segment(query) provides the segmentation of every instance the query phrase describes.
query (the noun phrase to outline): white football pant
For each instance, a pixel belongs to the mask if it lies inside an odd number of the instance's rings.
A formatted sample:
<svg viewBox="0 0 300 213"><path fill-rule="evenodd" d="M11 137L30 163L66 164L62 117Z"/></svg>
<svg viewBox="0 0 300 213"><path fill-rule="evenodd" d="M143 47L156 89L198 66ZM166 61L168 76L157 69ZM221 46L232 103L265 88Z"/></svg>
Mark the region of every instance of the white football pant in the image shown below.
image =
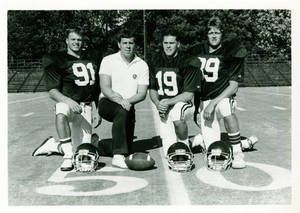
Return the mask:
<svg viewBox="0 0 300 213"><path fill-rule="evenodd" d="M82 113L80 114L74 113L67 104L60 102L56 104L56 115L60 113L66 115L70 124L71 130L71 134L73 149L73 154L75 151L77 146L81 144L82 143L90 143L91 141L92 129L92 105L83 103L80 104L82 108Z"/></svg>
<svg viewBox="0 0 300 213"><path fill-rule="evenodd" d="M173 122L176 121L182 120L187 121L187 120L192 118L193 116L194 110L194 106L192 103L178 102L173 107L169 112L166 118L167 119L160 119L160 136L162 140L162 143L165 156L167 156L167 151L170 146L175 143L178 142L178 139L175 132L175 128Z"/></svg>
<svg viewBox="0 0 300 213"><path fill-rule="evenodd" d="M223 98L216 106L213 115L213 119L214 120L210 121L205 120L203 116L205 108L209 104L211 100L201 101L200 106L200 120L201 118L200 124L203 138L206 148L212 143L221 139L221 134L220 125L219 123L221 119L235 113L234 112L236 107L236 100L232 98Z"/></svg>

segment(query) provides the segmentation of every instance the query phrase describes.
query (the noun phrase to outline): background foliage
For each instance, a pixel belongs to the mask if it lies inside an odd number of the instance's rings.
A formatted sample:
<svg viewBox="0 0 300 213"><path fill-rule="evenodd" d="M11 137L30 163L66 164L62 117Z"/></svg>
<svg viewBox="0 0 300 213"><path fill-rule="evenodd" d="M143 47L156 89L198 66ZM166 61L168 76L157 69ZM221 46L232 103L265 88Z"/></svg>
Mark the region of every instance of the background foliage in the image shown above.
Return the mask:
<svg viewBox="0 0 300 213"><path fill-rule="evenodd" d="M87 11L83 10L73 11L8 11L8 55L9 59L37 59L47 52L57 50L61 50L65 48L65 29L80 25L86 34L85 42L86 46L96 48L107 54L117 50L116 39L116 35L121 26L125 26L133 31L137 34L137 45L139 55L143 56L144 52L144 41L146 41L147 55L159 49L161 37L160 33L163 29L172 27L179 31L182 44L182 48L186 49L195 43L205 39L206 24L209 18L214 15L218 15L221 19L225 27L225 35L227 38L238 35L244 42L247 48L253 55L258 54L289 59L291 52L291 15L290 10L144 10L101 10ZM146 31L144 32L144 22Z"/></svg>

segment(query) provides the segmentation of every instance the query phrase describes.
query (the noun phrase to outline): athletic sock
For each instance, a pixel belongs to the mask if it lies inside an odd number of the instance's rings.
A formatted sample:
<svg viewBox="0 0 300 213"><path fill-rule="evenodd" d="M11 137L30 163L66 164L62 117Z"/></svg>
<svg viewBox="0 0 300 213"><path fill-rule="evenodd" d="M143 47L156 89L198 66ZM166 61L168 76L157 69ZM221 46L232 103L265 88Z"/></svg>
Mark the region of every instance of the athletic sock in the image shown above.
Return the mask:
<svg viewBox="0 0 300 213"><path fill-rule="evenodd" d="M229 143L231 144L233 151L233 153L240 152L242 152L241 143L241 139L240 132L235 132L237 133L228 133L228 134Z"/></svg>
<svg viewBox="0 0 300 213"><path fill-rule="evenodd" d="M60 142L59 150L63 153L64 153L64 158L72 158L73 153L72 148L72 141L70 137L62 139L59 140Z"/></svg>

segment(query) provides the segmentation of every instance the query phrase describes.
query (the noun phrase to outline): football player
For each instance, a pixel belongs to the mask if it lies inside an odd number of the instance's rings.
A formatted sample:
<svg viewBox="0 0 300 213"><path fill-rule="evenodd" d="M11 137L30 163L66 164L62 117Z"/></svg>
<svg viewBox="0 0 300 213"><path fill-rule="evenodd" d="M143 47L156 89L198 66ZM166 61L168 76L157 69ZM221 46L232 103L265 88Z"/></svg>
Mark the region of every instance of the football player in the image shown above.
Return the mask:
<svg viewBox="0 0 300 213"><path fill-rule="evenodd" d="M76 28L67 30L66 41L67 51L43 56L43 66L45 74L46 87L49 92L49 97L56 102L55 107L56 120L55 123L57 132L59 139L59 143L52 137L47 139L31 154L34 156L56 152L63 154L63 162L60 168L63 171L68 171L73 169L72 158L74 149L73 144L78 146L81 143L90 143L92 130L92 102L97 103L100 91L98 70L99 68L99 58L96 54L82 50L83 44L83 36L80 30Z"/></svg>
<svg viewBox="0 0 300 213"><path fill-rule="evenodd" d="M196 46L190 52L195 56L191 63L192 64L199 67L203 75L203 80L201 80L201 93L195 94L195 103L199 103L200 118L201 120L200 124L205 145L207 148L212 143L220 140L220 127L219 123L220 119L224 119L224 125L228 135L228 138L233 150L233 155L232 168L244 168L246 165L242 151L240 131L237 117L234 111L236 103L234 98L236 93L238 90L238 82L242 80L242 67L247 51L237 39L233 39L226 41L223 40L223 30L221 20L217 17L212 17L209 21L207 27L207 41L204 42Z"/></svg>
<svg viewBox="0 0 300 213"><path fill-rule="evenodd" d="M173 30L164 31L162 38L162 43L163 49L157 54L153 56L149 63L150 75L150 97L158 112L160 117L160 136L162 140L163 148L165 157L167 157L168 150L171 145L177 142L182 142L189 146L188 137L188 128L186 120L192 117L194 110L194 106L192 102L194 96L193 94L196 89L195 85L198 78L199 72L198 70L194 69L189 70L183 66L186 58L183 53L179 50L180 44L177 33Z"/></svg>

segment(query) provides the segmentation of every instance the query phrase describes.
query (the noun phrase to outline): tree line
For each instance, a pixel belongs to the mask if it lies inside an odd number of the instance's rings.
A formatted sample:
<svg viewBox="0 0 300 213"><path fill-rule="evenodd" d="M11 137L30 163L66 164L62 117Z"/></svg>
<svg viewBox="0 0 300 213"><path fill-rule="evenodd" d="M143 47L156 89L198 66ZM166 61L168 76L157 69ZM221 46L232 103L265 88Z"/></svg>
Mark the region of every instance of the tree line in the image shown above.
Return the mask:
<svg viewBox="0 0 300 213"><path fill-rule="evenodd" d="M51 11L11 10L7 12L8 28L8 59L37 59L47 52L61 50L65 48L65 29L80 26L86 35L84 39L86 46L100 50L105 54L111 53L117 51L116 35L120 28L124 26L136 33L137 39L137 51L140 56L148 55L160 48L161 32L167 28L171 28L176 29L179 33L183 49L187 49L196 43L201 41L206 38L206 25L209 18L215 15L219 17L222 21L224 26L224 34L227 38L238 36L244 43L250 54L267 55L271 57L278 57L290 59L291 51L291 10L59 10Z"/></svg>

